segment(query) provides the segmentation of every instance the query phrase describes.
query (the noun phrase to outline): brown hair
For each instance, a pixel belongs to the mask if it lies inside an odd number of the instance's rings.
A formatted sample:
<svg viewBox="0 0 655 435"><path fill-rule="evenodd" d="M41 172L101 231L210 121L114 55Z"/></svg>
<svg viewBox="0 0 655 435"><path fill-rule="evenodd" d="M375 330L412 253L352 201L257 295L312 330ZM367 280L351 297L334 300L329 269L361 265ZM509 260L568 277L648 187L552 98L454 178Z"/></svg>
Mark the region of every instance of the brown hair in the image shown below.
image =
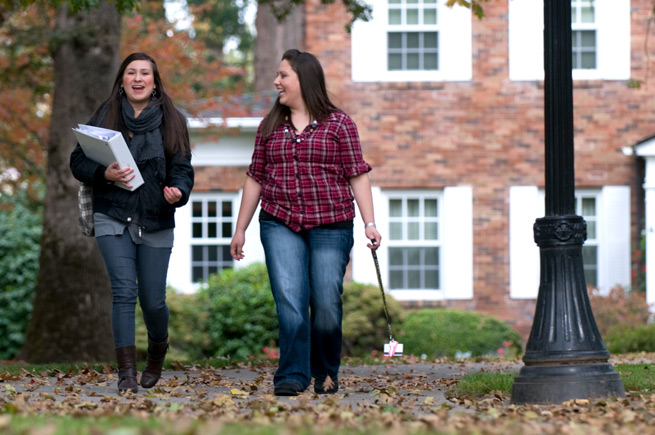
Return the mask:
<svg viewBox="0 0 655 435"><path fill-rule="evenodd" d="M102 118L101 122L103 127L127 133L127 128L124 123L121 110L122 100L121 84L125 70L130 63L137 60L146 60L152 65L156 93L149 103L149 106L161 104L163 113L162 130L165 152L169 158L178 153L182 155L190 151L190 146L185 117L176 107L165 91L157 66L153 58L146 54L136 52L126 57L121 64L115 79L110 96L100 107L94 115L94 119Z"/></svg>
<svg viewBox="0 0 655 435"><path fill-rule="evenodd" d="M282 60L287 60L294 71L298 76L302 97L312 119L319 121L328 116L329 114L339 110L330 100L326 89L325 76L319 61L313 54L300 51L296 49L291 49L286 51L282 57ZM278 96L272 108L265 118L262 125L262 132L263 138L267 136L290 115L290 109L280 103Z"/></svg>

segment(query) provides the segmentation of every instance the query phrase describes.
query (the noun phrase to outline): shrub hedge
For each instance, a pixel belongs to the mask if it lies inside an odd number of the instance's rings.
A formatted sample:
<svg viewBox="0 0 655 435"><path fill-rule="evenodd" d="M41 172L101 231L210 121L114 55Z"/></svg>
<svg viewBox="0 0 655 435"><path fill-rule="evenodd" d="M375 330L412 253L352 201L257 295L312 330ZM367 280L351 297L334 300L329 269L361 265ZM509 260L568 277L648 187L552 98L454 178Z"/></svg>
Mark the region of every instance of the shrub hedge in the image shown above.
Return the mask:
<svg viewBox="0 0 655 435"><path fill-rule="evenodd" d="M19 351L24 341L24 336L31 314L33 293L37 277L40 248L39 243L42 230L42 208L41 201L32 201L25 191L19 190L11 194L0 192L0 260L0 360L12 359Z"/></svg>
<svg viewBox="0 0 655 435"><path fill-rule="evenodd" d="M473 356L496 355L513 357L521 353L522 349L520 334L505 323L491 316L483 315L475 312L441 308L428 308L405 313L404 333L400 335L401 341L404 345L404 354L420 355L424 354L428 357L454 357L461 354Z"/></svg>

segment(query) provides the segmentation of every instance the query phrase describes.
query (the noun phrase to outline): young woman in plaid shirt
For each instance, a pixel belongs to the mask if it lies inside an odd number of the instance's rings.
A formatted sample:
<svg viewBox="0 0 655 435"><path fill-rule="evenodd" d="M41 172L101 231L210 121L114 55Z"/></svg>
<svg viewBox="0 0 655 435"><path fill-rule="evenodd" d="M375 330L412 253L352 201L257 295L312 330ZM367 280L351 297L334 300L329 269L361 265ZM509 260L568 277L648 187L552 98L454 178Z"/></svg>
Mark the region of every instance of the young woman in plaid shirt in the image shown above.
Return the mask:
<svg viewBox="0 0 655 435"><path fill-rule="evenodd" d="M381 237L375 225L371 188L368 173L372 168L363 160L357 129L352 119L332 104L327 94L323 69L314 55L293 49L284 53L274 83L279 95L271 110L259 126L251 165L248 170L234 236L231 243L231 254L236 261L244 258L245 232L261 199L260 232L273 294L277 306L280 340L280 362L274 378L275 394L281 396L294 396L308 388L314 377L314 391L319 394L337 393L342 337L342 301L343 281L353 243L354 199L364 221L366 237L372 242L367 245L372 251L379 247Z"/></svg>

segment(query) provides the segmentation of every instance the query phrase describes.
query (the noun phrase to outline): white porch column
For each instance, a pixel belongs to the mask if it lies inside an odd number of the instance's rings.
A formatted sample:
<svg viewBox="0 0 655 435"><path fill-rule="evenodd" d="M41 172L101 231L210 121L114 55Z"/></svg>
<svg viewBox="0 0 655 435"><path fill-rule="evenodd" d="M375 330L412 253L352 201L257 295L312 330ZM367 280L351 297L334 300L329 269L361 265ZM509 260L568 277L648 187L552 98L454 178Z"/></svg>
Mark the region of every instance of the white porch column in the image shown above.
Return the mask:
<svg viewBox="0 0 655 435"><path fill-rule="evenodd" d="M646 172L645 181L643 186L645 191L645 210L646 250L646 298L647 302L651 307L651 312L655 307L655 156L648 156L646 159Z"/></svg>

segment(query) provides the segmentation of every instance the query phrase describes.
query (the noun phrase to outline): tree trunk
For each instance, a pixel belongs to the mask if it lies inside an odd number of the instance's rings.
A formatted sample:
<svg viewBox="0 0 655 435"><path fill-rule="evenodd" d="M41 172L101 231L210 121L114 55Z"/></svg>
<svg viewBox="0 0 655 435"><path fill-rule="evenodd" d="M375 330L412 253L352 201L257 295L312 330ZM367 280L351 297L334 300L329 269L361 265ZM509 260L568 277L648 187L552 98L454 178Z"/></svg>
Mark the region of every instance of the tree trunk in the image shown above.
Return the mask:
<svg viewBox="0 0 655 435"><path fill-rule="evenodd" d="M111 323L111 294L108 276L94 239L82 236L77 228L77 189L79 185L69 171L69 157L76 143L71 129L79 123L86 123L94 111L108 94L118 67L120 35L120 17L113 3L103 0L96 9L74 14L63 4L57 14L54 34L58 36L50 41L55 73L54 99L47 151L48 155L46 182L47 190L44 202L43 234L41 240L40 268L36 286L33 312L24 345L18 356L22 360L35 363L72 361L113 361L114 357Z"/></svg>
<svg viewBox="0 0 655 435"><path fill-rule="evenodd" d="M295 6L283 22L278 22L268 4L258 5L255 23L257 32L255 44L254 67L255 79L254 88L255 92L274 91L273 81L282 56L286 50L294 48L304 51L305 21L305 4Z"/></svg>

